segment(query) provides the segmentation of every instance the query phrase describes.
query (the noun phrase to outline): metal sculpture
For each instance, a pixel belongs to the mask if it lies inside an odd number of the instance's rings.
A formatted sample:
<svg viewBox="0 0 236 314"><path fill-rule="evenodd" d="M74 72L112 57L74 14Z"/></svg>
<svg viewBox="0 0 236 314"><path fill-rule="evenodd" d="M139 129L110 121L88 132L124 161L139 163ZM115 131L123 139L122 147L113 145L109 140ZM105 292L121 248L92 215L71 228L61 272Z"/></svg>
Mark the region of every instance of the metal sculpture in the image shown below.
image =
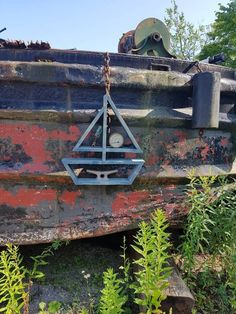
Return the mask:
<svg viewBox="0 0 236 314"><path fill-rule="evenodd" d="M90 124L73 149L74 152L80 152L92 154L100 154L100 158L63 158L62 162L73 181L75 185L131 185L140 171L144 163L143 159L114 158L114 154L118 154L133 153L135 154L142 153L142 151L134 136L119 112L111 98L110 93L110 82L109 77L110 73L109 64L109 57L107 53L105 60L104 72L106 93L103 98L103 105L101 109ZM115 117L123 129L123 133L114 132L110 134L108 134L111 111L113 114L113 120ZM85 144L86 140L97 125L97 129L94 133L94 140L88 145ZM125 145L124 137L130 141L129 145ZM99 141L99 145L95 144ZM112 158L107 155L112 155Z"/></svg>

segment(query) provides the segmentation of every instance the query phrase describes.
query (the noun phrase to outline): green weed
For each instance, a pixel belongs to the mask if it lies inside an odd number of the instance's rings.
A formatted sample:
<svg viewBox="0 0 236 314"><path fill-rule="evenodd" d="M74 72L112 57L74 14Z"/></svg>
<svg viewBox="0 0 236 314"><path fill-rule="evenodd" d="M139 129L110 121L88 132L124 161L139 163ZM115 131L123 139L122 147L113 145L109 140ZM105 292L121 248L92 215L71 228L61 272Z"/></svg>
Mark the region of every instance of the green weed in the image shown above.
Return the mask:
<svg viewBox="0 0 236 314"><path fill-rule="evenodd" d="M213 198L212 190L212 186L216 179L215 177L202 177L198 178L191 176L190 179L190 183L188 184L187 197L187 204L189 207L189 211L186 222L184 235L182 239L183 240L181 249L181 253L184 260L184 269L187 273L189 278L195 265L195 255L201 253L205 253L204 247L209 244L208 238L211 231L210 229L214 225L214 221L211 218L211 214L213 214L212 198Z"/></svg>
<svg viewBox="0 0 236 314"><path fill-rule="evenodd" d="M25 281L26 277L26 269L22 265L22 258L19 253L18 247L7 243L6 250L1 251L0 260L0 312L8 314L21 314L27 297L27 285Z"/></svg>
<svg viewBox="0 0 236 314"><path fill-rule="evenodd" d="M230 181L225 178L209 177L202 177L198 178L191 176L187 191L188 203L190 209L185 226L183 240L180 250L183 260L183 269L186 275L186 280L191 287L195 295L197 309L205 310L210 313L216 313L220 308L221 313L232 313L234 307L236 310L236 277L235 273L236 265L236 194L235 189L236 185L234 181ZM198 267L199 261L199 253L206 257L201 267Z"/></svg>
<svg viewBox="0 0 236 314"><path fill-rule="evenodd" d="M139 229L135 238L135 243L132 247L141 257L133 262L138 266L139 270L135 273L136 281L132 286L136 296L135 303L142 306L147 314L152 313L161 313L160 306L161 308L161 303L166 297L165 290L168 285L168 278L170 275L172 270L168 265L168 261L169 257L168 250L170 248L169 235L166 231L168 224L164 214L159 208L152 216L151 223L141 222Z"/></svg>
<svg viewBox="0 0 236 314"><path fill-rule="evenodd" d="M99 313L102 314L117 314L124 313L124 306L127 301L127 297L122 293L122 280L117 278L117 274L115 273L114 272L112 268L110 268L105 271L103 275L104 279L104 287L101 293L100 303L99 308Z"/></svg>
<svg viewBox="0 0 236 314"><path fill-rule="evenodd" d="M43 278L45 274L38 268L45 265L48 263L46 259L54 253L64 242L56 241L49 246L39 255L31 258L33 262L32 268L28 269L23 264L23 259L19 252L19 247L11 244L6 244L6 249L1 252L0 257L0 312L3 312L7 314L27 314L29 313L29 300L30 290L33 283L33 280Z"/></svg>
<svg viewBox="0 0 236 314"><path fill-rule="evenodd" d="M39 303L39 310L38 314L58 314L62 306L62 304L60 302L56 301L52 301L48 303L48 306L46 303L42 302Z"/></svg>

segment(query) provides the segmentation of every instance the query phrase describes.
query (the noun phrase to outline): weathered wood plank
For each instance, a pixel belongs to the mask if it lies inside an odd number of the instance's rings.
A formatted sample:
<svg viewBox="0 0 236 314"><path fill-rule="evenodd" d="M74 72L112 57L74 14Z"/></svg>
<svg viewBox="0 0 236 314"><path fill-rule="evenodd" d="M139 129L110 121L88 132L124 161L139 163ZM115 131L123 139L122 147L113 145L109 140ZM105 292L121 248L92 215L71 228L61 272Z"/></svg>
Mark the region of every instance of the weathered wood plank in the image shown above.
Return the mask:
<svg viewBox="0 0 236 314"><path fill-rule="evenodd" d="M167 299L163 301L162 306L163 313L164 312L169 313L170 309L172 309L173 314L191 314L194 306L194 298L189 289L181 277L181 275L176 266L173 260L170 261L170 266L173 267L173 271L171 275L168 279L169 283L169 287L166 290Z"/></svg>

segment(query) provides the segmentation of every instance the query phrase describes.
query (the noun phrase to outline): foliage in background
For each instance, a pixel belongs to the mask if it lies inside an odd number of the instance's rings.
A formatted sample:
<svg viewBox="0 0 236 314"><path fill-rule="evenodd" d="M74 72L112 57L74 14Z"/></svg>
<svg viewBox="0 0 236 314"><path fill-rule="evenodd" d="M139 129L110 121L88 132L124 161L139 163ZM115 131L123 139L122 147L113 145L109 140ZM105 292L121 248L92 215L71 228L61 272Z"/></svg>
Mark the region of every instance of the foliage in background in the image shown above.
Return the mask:
<svg viewBox="0 0 236 314"><path fill-rule="evenodd" d="M133 286L136 297L134 302L144 307L146 313L162 313L160 309L161 303L166 297L165 290L169 284L167 279L170 275L172 270L168 265L169 254L168 249L170 248L169 235L166 231L168 224L164 213L159 209L152 215L150 223L140 222L139 229L135 237L135 244L131 246L138 253L140 257L134 261L134 264L138 265L138 269L135 274L136 281Z"/></svg>
<svg viewBox="0 0 236 314"><path fill-rule="evenodd" d="M199 55L199 59L204 59L209 56L210 56L224 52L226 57L226 61L224 65L232 67L236 67L236 7L236 0L231 0L226 6L220 5L219 10L216 14L216 19L212 25L212 29L208 34L209 40L208 44L204 45Z"/></svg>
<svg viewBox="0 0 236 314"><path fill-rule="evenodd" d="M210 313L214 313L220 310L222 314L233 313L233 308L236 309L236 248L236 186L235 182L230 182L224 178L210 177L195 177L191 175L187 194L190 211L186 222L184 235L182 239L181 252L183 260L183 270L185 273L187 281L195 295L196 299L196 306L198 310L204 310Z"/></svg>
<svg viewBox="0 0 236 314"><path fill-rule="evenodd" d="M208 29L206 26L202 25L196 26L192 23L186 20L184 13L180 12L175 0L171 0L171 7L166 9L166 17L163 19L168 28L170 32L171 36L171 52L179 58L182 59L193 60L198 54L206 43L207 39L206 33Z"/></svg>

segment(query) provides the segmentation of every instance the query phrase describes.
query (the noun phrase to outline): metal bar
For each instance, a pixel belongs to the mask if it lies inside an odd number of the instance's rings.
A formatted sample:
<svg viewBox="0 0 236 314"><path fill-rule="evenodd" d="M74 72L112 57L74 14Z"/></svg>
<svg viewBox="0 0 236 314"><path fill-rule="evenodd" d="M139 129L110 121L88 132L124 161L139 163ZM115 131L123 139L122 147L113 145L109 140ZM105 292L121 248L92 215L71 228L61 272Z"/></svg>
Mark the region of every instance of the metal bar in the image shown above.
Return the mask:
<svg viewBox="0 0 236 314"><path fill-rule="evenodd" d="M134 180L138 174L142 167L144 160L140 159L112 159L104 161L100 159L92 158L88 159L82 158L84 159L76 158L63 158L62 161L64 165L75 185L131 185ZM133 173L127 178L105 178L107 177L101 178L81 178L77 176L71 165L77 165L83 167L83 165L123 165L134 165Z"/></svg>
<svg viewBox="0 0 236 314"><path fill-rule="evenodd" d="M81 146L75 151L80 152L103 152L105 150L106 153L112 152L119 153L137 153L137 149L131 148L118 148L106 147L104 150L102 146L96 147L85 146Z"/></svg>
<svg viewBox="0 0 236 314"><path fill-rule="evenodd" d="M128 178L130 182L130 184L132 184L134 180L139 173L144 163L144 160L140 160L138 164L136 166L133 171Z"/></svg>
<svg viewBox="0 0 236 314"><path fill-rule="evenodd" d="M136 149L135 153L143 153L143 152L140 147L130 130L129 128L120 114L111 98L109 95L107 95L103 96L107 98L107 102L109 103L117 117L125 130L130 139L132 143Z"/></svg>
<svg viewBox="0 0 236 314"><path fill-rule="evenodd" d="M103 132L102 145L103 149L102 154L102 160L105 161L106 159L106 154L107 138L107 97L108 96L104 95L103 100L103 110L104 114L103 115Z"/></svg>
<svg viewBox="0 0 236 314"><path fill-rule="evenodd" d="M96 116L88 127L87 129L82 136L73 149L73 151L78 151L78 149L85 139L89 133L95 125L104 112L104 108L102 108Z"/></svg>
<svg viewBox="0 0 236 314"><path fill-rule="evenodd" d="M143 159L106 159L105 163L104 161L103 161L99 158L63 158L62 161L64 163L72 165L115 165L113 164L122 165L135 165L141 163L139 162L143 162Z"/></svg>
<svg viewBox="0 0 236 314"><path fill-rule="evenodd" d="M75 150L78 152L103 152L104 148L103 150L103 147L99 146L100 147L86 146L81 146Z"/></svg>

